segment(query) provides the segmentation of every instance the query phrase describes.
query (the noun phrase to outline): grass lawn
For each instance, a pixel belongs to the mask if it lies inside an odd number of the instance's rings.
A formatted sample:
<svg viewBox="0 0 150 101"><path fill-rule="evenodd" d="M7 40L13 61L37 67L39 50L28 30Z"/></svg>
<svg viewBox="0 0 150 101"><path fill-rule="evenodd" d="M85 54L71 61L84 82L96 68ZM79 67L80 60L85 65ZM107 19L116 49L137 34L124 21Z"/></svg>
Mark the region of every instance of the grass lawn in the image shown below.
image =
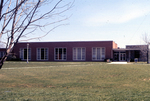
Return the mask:
<svg viewBox="0 0 150 101"><path fill-rule="evenodd" d="M3 67L0 71L0 101L132 101L150 101L150 65L145 63L129 64L110 64L99 62L31 62L27 64L26 62L6 62Z"/></svg>

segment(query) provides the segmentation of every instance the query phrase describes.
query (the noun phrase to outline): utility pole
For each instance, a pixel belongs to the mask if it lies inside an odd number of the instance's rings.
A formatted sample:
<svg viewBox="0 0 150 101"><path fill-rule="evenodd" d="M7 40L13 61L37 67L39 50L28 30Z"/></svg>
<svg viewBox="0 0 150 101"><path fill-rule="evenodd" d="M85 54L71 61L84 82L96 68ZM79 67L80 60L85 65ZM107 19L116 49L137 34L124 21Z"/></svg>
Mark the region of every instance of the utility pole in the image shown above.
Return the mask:
<svg viewBox="0 0 150 101"><path fill-rule="evenodd" d="M150 46L150 43L148 43L147 48L147 64L150 64L150 48L149 50Z"/></svg>
<svg viewBox="0 0 150 101"><path fill-rule="evenodd" d="M27 43L27 63L29 63L28 57L29 53L28 51L29 49L29 43Z"/></svg>

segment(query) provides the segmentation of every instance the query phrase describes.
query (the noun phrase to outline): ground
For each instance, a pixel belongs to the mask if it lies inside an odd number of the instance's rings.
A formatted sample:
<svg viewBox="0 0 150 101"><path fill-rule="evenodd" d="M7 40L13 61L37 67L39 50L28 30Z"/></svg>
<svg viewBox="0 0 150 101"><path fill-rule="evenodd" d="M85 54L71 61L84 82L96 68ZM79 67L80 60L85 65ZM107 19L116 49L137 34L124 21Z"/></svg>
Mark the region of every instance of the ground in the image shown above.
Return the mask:
<svg viewBox="0 0 150 101"><path fill-rule="evenodd" d="M24 62L6 62L3 67L0 71L0 101L57 101L132 101L149 101L150 97L150 86L149 88L150 82L150 65L145 63L120 64L109 64L101 62L32 62L28 63Z"/></svg>

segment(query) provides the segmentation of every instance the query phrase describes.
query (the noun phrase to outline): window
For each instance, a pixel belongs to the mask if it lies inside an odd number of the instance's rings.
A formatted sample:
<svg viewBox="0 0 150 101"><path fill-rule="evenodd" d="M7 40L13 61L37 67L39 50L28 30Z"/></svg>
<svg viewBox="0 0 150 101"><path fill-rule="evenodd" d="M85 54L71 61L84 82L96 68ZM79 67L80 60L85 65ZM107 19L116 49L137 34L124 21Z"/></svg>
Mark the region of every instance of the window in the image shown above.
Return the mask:
<svg viewBox="0 0 150 101"><path fill-rule="evenodd" d="M2 58L4 56L5 52L3 51L1 51L0 54L0 58Z"/></svg>
<svg viewBox="0 0 150 101"><path fill-rule="evenodd" d="M29 48L27 52L27 48L22 48L20 49L20 57L22 60L26 60L27 59L27 54L28 54L28 59L31 60L31 49ZM27 53L28 52L28 53Z"/></svg>
<svg viewBox="0 0 150 101"><path fill-rule="evenodd" d="M73 48L73 60L85 60L85 54L86 56L85 49L85 48Z"/></svg>
<svg viewBox="0 0 150 101"><path fill-rule="evenodd" d="M104 60L105 58L105 48L98 47L94 47L93 49L92 47L92 60Z"/></svg>
<svg viewBox="0 0 150 101"><path fill-rule="evenodd" d="M55 48L55 55L54 59L57 60L66 60L66 56L67 56L66 52L66 48Z"/></svg>
<svg viewBox="0 0 150 101"><path fill-rule="evenodd" d="M37 60L48 60L48 48L37 48Z"/></svg>

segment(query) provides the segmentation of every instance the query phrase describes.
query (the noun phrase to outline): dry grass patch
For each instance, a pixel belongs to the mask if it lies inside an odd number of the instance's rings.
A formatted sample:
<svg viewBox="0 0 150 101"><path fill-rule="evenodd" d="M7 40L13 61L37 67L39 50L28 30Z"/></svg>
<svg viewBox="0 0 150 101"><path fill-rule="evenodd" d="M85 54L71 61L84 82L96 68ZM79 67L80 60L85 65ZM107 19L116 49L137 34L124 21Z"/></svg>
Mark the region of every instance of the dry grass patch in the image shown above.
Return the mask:
<svg viewBox="0 0 150 101"><path fill-rule="evenodd" d="M5 77L5 75L0 74L0 79Z"/></svg>

